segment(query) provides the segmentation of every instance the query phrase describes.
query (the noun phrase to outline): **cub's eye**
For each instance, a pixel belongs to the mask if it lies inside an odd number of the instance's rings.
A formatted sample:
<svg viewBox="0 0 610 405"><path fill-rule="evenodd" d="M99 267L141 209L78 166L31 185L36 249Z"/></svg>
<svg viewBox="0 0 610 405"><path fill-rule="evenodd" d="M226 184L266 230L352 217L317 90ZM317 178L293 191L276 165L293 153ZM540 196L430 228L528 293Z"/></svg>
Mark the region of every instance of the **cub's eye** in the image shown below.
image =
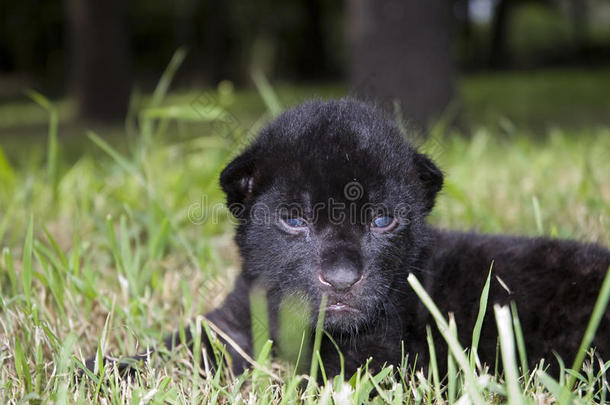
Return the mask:
<svg viewBox="0 0 610 405"><path fill-rule="evenodd" d="M298 228L305 227L306 223L304 219L300 218L282 218L282 220L288 227L293 228Z"/></svg>
<svg viewBox="0 0 610 405"><path fill-rule="evenodd" d="M378 232L383 232L392 229L397 223L396 218L389 216L381 216L374 218L371 224L371 230Z"/></svg>

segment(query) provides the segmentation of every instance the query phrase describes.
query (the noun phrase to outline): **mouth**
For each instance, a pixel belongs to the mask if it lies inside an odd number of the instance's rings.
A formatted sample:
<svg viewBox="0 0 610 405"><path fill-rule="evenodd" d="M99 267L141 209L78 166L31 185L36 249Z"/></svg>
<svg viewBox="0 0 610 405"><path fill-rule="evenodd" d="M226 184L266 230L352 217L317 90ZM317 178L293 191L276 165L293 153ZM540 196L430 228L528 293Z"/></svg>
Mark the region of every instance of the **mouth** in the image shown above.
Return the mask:
<svg viewBox="0 0 610 405"><path fill-rule="evenodd" d="M350 333L366 322L366 319L363 312L359 309L344 302L338 301L331 304L326 307L324 323L325 323L325 329L332 333L342 333L348 331Z"/></svg>
<svg viewBox="0 0 610 405"><path fill-rule="evenodd" d="M357 309L342 302L338 302L327 306L326 311L333 313L339 314L342 313L357 313L361 312Z"/></svg>

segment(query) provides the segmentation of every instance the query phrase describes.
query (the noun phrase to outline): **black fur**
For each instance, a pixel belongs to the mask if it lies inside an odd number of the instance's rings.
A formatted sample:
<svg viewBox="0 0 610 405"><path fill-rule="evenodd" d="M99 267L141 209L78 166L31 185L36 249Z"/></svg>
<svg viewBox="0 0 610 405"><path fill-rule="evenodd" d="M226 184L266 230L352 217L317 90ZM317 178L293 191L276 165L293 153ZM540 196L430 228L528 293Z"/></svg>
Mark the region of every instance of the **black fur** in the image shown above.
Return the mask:
<svg viewBox="0 0 610 405"><path fill-rule="evenodd" d="M236 341L248 354L252 352L251 324L248 294L253 285L265 286L269 302L273 336L276 331L278 307L286 296L296 296L311 308L313 326L322 295L327 293L329 305L341 302L349 308L334 307L326 313L325 327L343 352L347 377L371 356L373 367L401 363L404 348L410 359L418 357L425 365L428 352L424 326L435 324L406 281L410 272L416 274L445 314L454 312L462 344L469 344L479 305L479 298L490 267L494 262L490 299L479 350L480 358L491 365L495 362L497 333L491 304L516 301L531 363L543 357L553 363L553 349L569 364L574 357L610 260L610 251L600 246L552 239L485 235L444 231L430 227L425 220L443 183L443 175L431 160L406 143L394 123L366 104L347 99L335 101L311 101L282 114L239 156L221 173L221 184L232 212L240 220L235 237L243 262L242 274L222 306L206 316ZM593 345L606 360L610 354L610 311L606 311ZM322 343L321 354L327 374L334 375L340 372L339 356L328 337ZM371 221L378 215L398 218L397 226L383 233L371 227ZM281 222L283 217L301 217L307 221L305 228L292 229ZM231 349L234 371L240 372L249 364ZM446 347L437 336L437 349ZM330 287L328 279L341 288Z"/></svg>
<svg viewBox="0 0 610 405"><path fill-rule="evenodd" d="M443 312L454 312L463 344L470 342L479 304L479 299L490 265L494 262L490 302L508 303L513 299L517 304L525 336L529 358L533 363L544 357L554 362L553 349L569 364L575 355L599 288L610 263L610 253L603 247L553 239L482 235L435 230L426 224L425 219L442 184L443 174L427 157L419 153L405 141L392 121L384 118L371 107L352 99L326 102L313 101L284 113L265 129L250 147L222 172L221 183L233 212L240 212L236 238L244 263L240 282L223 307L211 314L242 342L251 341L246 298L250 286L255 282L266 287L272 308L276 308L285 296L296 294L310 304L314 321L322 293L329 294L329 304L341 301L356 308L359 312L328 312L325 326L342 349L348 375L372 355L373 365L400 364L403 340L410 358L426 359L425 325L433 322L406 281L409 273L417 274ZM347 291L334 291L317 278L331 266L330 271L347 267L363 278ZM394 213L400 212L398 227L383 234L371 232L369 224L373 214L367 212L367 203ZM490 304L479 349L480 358L490 363L495 361L497 332ZM279 223L283 205L308 220L307 230L297 234L288 233ZM594 344L602 356L610 355L610 311L606 312ZM323 342L322 355L326 371L331 375L339 372L338 356L332 342ZM330 220L329 201L344 209L346 220ZM359 186L362 196L354 200L345 185ZM358 213L357 220L350 217L351 209ZM500 285L499 277L511 292ZM246 364L237 362L237 370Z"/></svg>

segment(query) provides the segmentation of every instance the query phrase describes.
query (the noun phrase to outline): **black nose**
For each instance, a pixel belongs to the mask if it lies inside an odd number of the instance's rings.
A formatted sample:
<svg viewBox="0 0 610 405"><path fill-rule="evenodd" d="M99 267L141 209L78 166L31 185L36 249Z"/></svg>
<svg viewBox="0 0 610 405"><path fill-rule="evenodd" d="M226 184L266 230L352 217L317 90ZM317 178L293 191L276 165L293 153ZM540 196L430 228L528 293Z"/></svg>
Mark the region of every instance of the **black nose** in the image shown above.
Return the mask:
<svg viewBox="0 0 610 405"><path fill-rule="evenodd" d="M321 283L332 286L335 290L342 291L347 291L357 282L361 279L361 274L356 269L348 267L335 267L335 268L322 271L319 276Z"/></svg>
<svg viewBox="0 0 610 405"><path fill-rule="evenodd" d="M336 246L332 249L325 250L322 255L320 277L320 283L331 286L338 291L345 291L349 289L362 278L362 260L358 249L351 246L344 245L342 246Z"/></svg>

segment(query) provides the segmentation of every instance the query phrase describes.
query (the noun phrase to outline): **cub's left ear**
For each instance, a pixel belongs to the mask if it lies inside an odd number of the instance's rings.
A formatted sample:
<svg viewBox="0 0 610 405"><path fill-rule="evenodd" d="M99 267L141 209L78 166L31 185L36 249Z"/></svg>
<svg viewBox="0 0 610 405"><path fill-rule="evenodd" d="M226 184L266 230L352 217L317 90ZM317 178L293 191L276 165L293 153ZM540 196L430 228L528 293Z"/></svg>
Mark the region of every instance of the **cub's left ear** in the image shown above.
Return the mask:
<svg viewBox="0 0 610 405"><path fill-rule="evenodd" d="M242 217L245 213L245 205L254 194L256 183L259 176L256 165L256 156L257 154L253 148L250 148L230 162L220 174L220 184L227 197L227 205L232 213L237 217Z"/></svg>
<svg viewBox="0 0 610 405"><path fill-rule="evenodd" d="M439 168L434 164L432 160L425 155L420 153L415 153L414 158L415 174L419 179L423 188L424 205L426 214L430 212L434 206L437 193L441 190L443 183L443 175Z"/></svg>

